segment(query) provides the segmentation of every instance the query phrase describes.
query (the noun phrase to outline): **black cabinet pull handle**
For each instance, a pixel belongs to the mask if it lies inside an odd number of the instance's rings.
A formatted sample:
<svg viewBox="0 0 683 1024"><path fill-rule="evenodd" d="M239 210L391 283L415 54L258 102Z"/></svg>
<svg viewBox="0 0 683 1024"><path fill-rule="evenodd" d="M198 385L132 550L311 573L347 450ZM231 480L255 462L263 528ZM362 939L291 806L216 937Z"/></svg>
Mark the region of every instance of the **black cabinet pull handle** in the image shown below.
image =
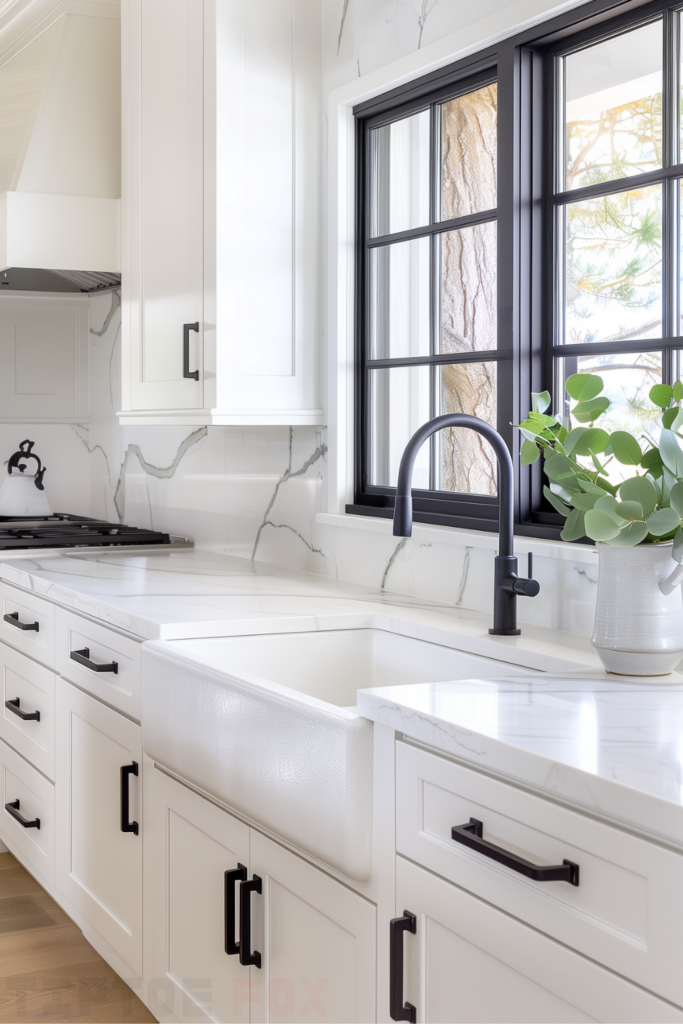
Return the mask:
<svg viewBox="0 0 683 1024"><path fill-rule="evenodd" d="M189 349L190 343L189 335L190 331L199 332L199 322L183 324L183 378L190 379L199 380L199 371L197 370L191 372L189 368L189 359L190 353Z"/></svg>
<svg viewBox="0 0 683 1024"><path fill-rule="evenodd" d="M131 832L138 836L139 830L139 826L137 821L130 821L130 791L129 787L130 775L138 776L138 763L134 761L129 765L121 766L121 832Z"/></svg>
<svg viewBox="0 0 683 1024"><path fill-rule="evenodd" d="M261 953L255 949L252 953L251 946L251 892L262 894L262 879L254 874L250 881L240 881L240 917L239 940L239 952L240 964L244 966L253 965L261 969Z"/></svg>
<svg viewBox="0 0 683 1024"><path fill-rule="evenodd" d="M87 647L80 650L70 652L70 659L95 672L110 672L118 675L118 663L114 661L110 663L96 663L90 659L90 649Z"/></svg>
<svg viewBox="0 0 683 1024"><path fill-rule="evenodd" d="M393 1021L407 1021L411 1024L416 1024L416 1007L410 1003L403 1001L404 977L404 950L403 936L406 931L412 934L416 934L416 915L404 909L403 916L390 920L390 1015Z"/></svg>
<svg viewBox="0 0 683 1024"><path fill-rule="evenodd" d="M227 955L238 955L240 948L240 943L235 941L236 911L235 883L247 881L247 868L239 862L237 869L225 871L224 917L225 925L225 951Z"/></svg>
<svg viewBox="0 0 683 1024"><path fill-rule="evenodd" d="M35 712L31 713L21 710L20 705L20 698L5 701L5 707L14 714L18 716L23 721L27 721L31 720L40 721L40 713L37 709Z"/></svg>
<svg viewBox="0 0 683 1024"><path fill-rule="evenodd" d="M20 805L20 800L18 799L5 805L5 810L20 824L25 828L35 828L40 829L40 819L36 818L33 820L27 820L19 813Z"/></svg>
<svg viewBox="0 0 683 1024"><path fill-rule="evenodd" d="M39 631L39 624L37 621L33 623L22 623L19 619L19 615L18 611L13 613L4 614L3 619L9 624L24 631Z"/></svg>
<svg viewBox="0 0 683 1024"><path fill-rule="evenodd" d="M452 827L451 835L453 840L536 881L565 881L575 886L579 886L579 865L566 859L560 866L539 866L523 859L483 839L483 822L471 817L468 824Z"/></svg>

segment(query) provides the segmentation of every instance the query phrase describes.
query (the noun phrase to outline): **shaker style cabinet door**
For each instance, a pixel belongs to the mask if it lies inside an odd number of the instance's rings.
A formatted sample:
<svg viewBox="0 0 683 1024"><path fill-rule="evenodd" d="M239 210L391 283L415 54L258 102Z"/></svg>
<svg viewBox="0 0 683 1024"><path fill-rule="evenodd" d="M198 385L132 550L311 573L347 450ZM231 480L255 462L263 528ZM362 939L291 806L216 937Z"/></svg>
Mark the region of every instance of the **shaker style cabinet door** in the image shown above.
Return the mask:
<svg viewBox="0 0 683 1024"><path fill-rule="evenodd" d="M204 123L203 57L204 5L202 0L132 0L122 6L124 117L124 166L122 233L124 265L130 271L124 277L124 338L124 359L129 358L129 367L124 366L124 390L130 386L130 408L142 410L186 410L202 408L203 269Z"/></svg>
<svg viewBox="0 0 683 1024"><path fill-rule="evenodd" d="M399 856L396 877L396 914L408 927L399 924L385 940L390 941L395 989L392 1008L394 1019L411 1019L407 1003L415 1008L416 1021L432 1024L464 1022L564 1022L601 1021L640 1022L683 1021L683 1012L493 907ZM414 916L415 933L405 912Z"/></svg>
<svg viewBox="0 0 683 1024"><path fill-rule="evenodd" d="M153 1014L162 1021L196 1021L248 1022L250 998L249 967L241 965L236 946L239 937L239 879L246 879L249 860L249 827L147 763L144 780L146 813L145 882L153 896L145 896L151 918L145 926L153 931L152 977L147 981L147 1002ZM231 938L231 952L225 952Z"/></svg>
<svg viewBox="0 0 683 1024"><path fill-rule="evenodd" d="M376 1020L375 980L376 910L374 905L293 853L252 829L250 879L261 878L261 894L252 893L250 901L252 954L260 953L261 967L251 966L251 1021L325 1021L330 1023L369 1022Z"/></svg>
<svg viewBox="0 0 683 1024"><path fill-rule="evenodd" d="M142 810L140 769L142 758L140 727L59 677L56 681L56 720L55 785L56 796L55 885L129 968L128 973L116 966L117 971L133 978L142 974Z"/></svg>

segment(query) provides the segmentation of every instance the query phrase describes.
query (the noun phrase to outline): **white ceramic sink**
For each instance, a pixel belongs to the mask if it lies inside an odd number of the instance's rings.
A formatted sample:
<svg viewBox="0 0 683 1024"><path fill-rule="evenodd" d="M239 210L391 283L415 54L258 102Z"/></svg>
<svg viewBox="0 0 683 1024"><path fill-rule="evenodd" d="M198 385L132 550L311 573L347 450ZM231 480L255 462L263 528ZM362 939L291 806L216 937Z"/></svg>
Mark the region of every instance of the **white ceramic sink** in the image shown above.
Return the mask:
<svg viewBox="0 0 683 1024"><path fill-rule="evenodd" d="M142 651L142 725L144 750L156 761L301 848L356 879L368 878L372 869L372 723L358 714L355 707L357 689L469 678L487 678L529 671L376 628L144 643Z"/></svg>

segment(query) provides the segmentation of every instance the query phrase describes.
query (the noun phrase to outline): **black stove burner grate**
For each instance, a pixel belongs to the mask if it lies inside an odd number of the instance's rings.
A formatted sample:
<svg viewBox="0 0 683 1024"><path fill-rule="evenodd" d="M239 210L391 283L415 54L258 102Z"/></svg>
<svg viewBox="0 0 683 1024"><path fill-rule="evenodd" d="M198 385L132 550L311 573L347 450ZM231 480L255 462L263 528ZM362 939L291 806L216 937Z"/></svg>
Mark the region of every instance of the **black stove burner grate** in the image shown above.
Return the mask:
<svg viewBox="0 0 683 1024"><path fill-rule="evenodd" d="M48 517L28 518L0 517L0 550L15 548L64 547L170 544L169 534L142 528L137 528L88 518L58 513Z"/></svg>

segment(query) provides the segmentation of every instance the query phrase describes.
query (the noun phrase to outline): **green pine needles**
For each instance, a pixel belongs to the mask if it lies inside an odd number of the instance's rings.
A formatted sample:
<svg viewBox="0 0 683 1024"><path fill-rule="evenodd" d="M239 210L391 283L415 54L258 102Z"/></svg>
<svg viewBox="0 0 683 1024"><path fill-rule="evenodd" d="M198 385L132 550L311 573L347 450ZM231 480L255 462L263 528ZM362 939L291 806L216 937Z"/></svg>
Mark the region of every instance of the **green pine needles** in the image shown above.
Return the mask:
<svg viewBox="0 0 683 1024"><path fill-rule="evenodd" d="M660 383L652 387L649 397L654 406L661 410L661 429L658 447L646 434L639 440L626 430L608 432L594 424L610 406L610 400L602 394L604 383L601 377L591 374L575 374L567 379L566 390L575 403L569 421L546 414L552 399L548 391L532 395L533 409L518 427L524 438L521 453L522 464L532 464L543 454L544 470L549 482L544 488L545 497L566 520L561 536L565 541L575 541L586 536L592 540L627 547L643 544L673 541L673 558L683 562L683 450L678 440L683 439L683 383L677 381L673 387ZM609 481L607 467L612 460L633 469L633 476L615 485ZM581 424L571 429L571 420Z"/></svg>

